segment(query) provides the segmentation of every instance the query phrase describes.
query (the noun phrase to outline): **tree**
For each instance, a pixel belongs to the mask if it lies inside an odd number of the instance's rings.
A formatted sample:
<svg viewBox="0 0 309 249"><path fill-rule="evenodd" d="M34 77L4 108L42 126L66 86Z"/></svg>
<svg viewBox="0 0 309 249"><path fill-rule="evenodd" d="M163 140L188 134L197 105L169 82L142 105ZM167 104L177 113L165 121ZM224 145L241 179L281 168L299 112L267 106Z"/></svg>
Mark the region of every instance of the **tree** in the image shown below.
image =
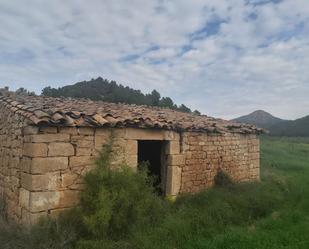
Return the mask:
<svg viewBox="0 0 309 249"><path fill-rule="evenodd" d="M183 104L181 104L178 108L179 111L185 112L189 112L190 114L191 111L192 110Z"/></svg>
<svg viewBox="0 0 309 249"><path fill-rule="evenodd" d="M175 108L175 105L171 98L167 97L163 97L163 99L162 97L159 104L161 107L165 107L173 109Z"/></svg>
<svg viewBox="0 0 309 249"><path fill-rule="evenodd" d="M151 95L151 105L154 106L159 106L160 98L161 98L160 93L155 90L152 91L150 97Z"/></svg>
<svg viewBox="0 0 309 249"><path fill-rule="evenodd" d="M30 95L35 96L35 92L31 92L26 89L22 87L20 88L15 91L17 94L24 95Z"/></svg>
<svg viewBox="0 0 309 249"><path fill-rule="evenodd" d="M201 115L201 114L198 110L194 110L193 113L193 114L197 115Z"/></svg>
<svg viewBox="0 0 309 249"><path fill-rule="evenodd" d="M54 97L57 97L57 89L53 88L52 89L49 85L48 87L43 88L42 93L42 95Z"/></svg>
<svg viewBox="0 0 309 249"><path fill-rule="evenodd" d="M94 100L100 100L108 102L133 104L153 106L157 106L179 110L185 112L192 112L189 108L184 105L177 106L170 97L162 97L158 91L154 90L151 93L145 94L138 90L118 84L116 81L110 81L106 79L100 78L79 82L73 85L68 85L63 87L57 88L45 87L42 91L42 95L54 97L67 97L82 98L86 98Z"/></svg>

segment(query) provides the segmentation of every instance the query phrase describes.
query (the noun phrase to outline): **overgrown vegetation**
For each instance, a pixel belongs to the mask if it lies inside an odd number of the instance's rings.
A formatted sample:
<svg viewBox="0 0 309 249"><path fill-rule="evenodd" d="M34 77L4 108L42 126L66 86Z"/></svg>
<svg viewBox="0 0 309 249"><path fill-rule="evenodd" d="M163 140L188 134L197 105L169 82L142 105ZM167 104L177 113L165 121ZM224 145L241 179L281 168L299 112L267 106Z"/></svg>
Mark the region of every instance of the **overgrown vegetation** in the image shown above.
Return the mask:
<svg viewBox="0 0 309 249"><path fill-rule="evenodd" d="M154 192L152 179L148 177L147 172L145 168L140 169L137 173L130 168L124 165L118 169L111 169L110 164L110 159L112 144L110 143L105 146L96 163L97 167L86 175L85 179L86 187L81 196L81 205L80 214L85 231L82 235L83 239L77 243L79 248L102 248L101 245L115 245L119 244L123 246L127 244L134 231L140 227L149 226L156 224L162 214L164 214L165 208L164 202Z"/></svg>
<svg viewBox="0 0 309 249"><path fill-rule="evenodd" d="M294 139L287 139L263 138L262 145L262 181L258 183L234 184L232 188L224 173L218 177L220 187L216 187L195 195L189 195L178 198L175 203L170 203L154 195L151 181L147 177L147 173L143 171L135 173L125 167L121 170L115 171L110 171L108 165L108 147L106 147L97 163L98 168L86 177L87 187L82 196L82 206L66 214L56 221L46 221L28 231L12 226L0 224L0 242L1 248L20 248L24 249L51 248L57 249L68 248L95 248L99 249L108 248L143 248L147 249L164 248L191 249L189 248L260 249L273 248L280 249L309 248L309 141Z"/></svg>
<svg viewBox="0 0 309 249"><path fill-rule="evenodd" d="M220 187L230 187L234 185L234 183L231 178L225 171L221 170L220 169L214 179L215 186Z"/></svg>
<svg viewBox="0 0 309 249"><path fill-rule="evenodd" d="M92 79L88 81L79 82L73 85L68 85L63 87L57 88L46 87L42 90L42 94L46 96L57 97L67 97L84 98L88 98L94 100L100 100L108 102L121 103L134 104L141 105L156 106L178 110L184 112L192 112L190 108L189 108L183 104L177 106L170 97L162 97L158 91L154 90L150 94L145 94L138 90L118 84L114 81L109 81L100 77L96 79ZM199 115L201 113L196 110L192 113Z"/></svg>

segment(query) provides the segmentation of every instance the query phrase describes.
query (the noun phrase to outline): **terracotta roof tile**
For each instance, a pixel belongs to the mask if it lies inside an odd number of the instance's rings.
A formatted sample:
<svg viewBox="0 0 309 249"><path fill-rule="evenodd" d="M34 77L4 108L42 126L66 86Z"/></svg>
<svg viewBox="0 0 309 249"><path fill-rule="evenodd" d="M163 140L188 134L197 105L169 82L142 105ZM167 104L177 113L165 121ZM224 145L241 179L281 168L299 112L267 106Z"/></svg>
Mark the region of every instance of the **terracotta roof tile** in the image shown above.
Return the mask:
<svg viewBox="0 0 309 249"><path fill-rule="evenodd" d="M70 126L111 127L127 127L154 128L181 131L197 131L213 133L223 133L227 132L238 133L249 133L258 134L263 132L263 130L254 126L246 124L241 124L220 119L216 119L205 115L198 116L169 109L154 107L109 103L100 101L92 101L84 99L58 98L39 96L18 95L8 92L0 91L0 103L14 112L27 118L33 125L64 126Z"/></svg>

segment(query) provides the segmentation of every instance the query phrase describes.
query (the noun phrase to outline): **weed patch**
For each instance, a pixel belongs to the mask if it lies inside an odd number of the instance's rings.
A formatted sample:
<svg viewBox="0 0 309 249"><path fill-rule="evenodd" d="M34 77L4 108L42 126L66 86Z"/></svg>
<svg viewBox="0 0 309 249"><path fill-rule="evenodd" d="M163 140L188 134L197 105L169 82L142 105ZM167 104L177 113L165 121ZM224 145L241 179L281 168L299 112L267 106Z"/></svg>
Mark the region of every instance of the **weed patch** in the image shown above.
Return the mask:
<svg viewBox="0 0 309 249"><path fill-rule="evenodd" d="M234 183L231 178L225 171L221 170L220 169L214 179L215 185L215 186L220 187L231 187L235 184Z"/></svg>

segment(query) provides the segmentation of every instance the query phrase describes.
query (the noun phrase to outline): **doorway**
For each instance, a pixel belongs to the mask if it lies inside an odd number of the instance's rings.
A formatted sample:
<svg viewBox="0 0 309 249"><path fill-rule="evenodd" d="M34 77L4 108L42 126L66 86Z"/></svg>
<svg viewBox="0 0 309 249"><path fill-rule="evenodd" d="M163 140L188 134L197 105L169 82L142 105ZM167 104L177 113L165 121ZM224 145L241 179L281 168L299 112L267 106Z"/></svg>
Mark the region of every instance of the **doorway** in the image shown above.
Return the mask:
<svg viewBox="0 0 309 249"><path fill-rule="evenodd" d="M154 186L157 192L161 195L165 194L165 188L166 168L166 164L165 145L165 141L151 140L138 140L138 164L140 165L146 162L148 170L149 175L154 178Z"/></svg>

